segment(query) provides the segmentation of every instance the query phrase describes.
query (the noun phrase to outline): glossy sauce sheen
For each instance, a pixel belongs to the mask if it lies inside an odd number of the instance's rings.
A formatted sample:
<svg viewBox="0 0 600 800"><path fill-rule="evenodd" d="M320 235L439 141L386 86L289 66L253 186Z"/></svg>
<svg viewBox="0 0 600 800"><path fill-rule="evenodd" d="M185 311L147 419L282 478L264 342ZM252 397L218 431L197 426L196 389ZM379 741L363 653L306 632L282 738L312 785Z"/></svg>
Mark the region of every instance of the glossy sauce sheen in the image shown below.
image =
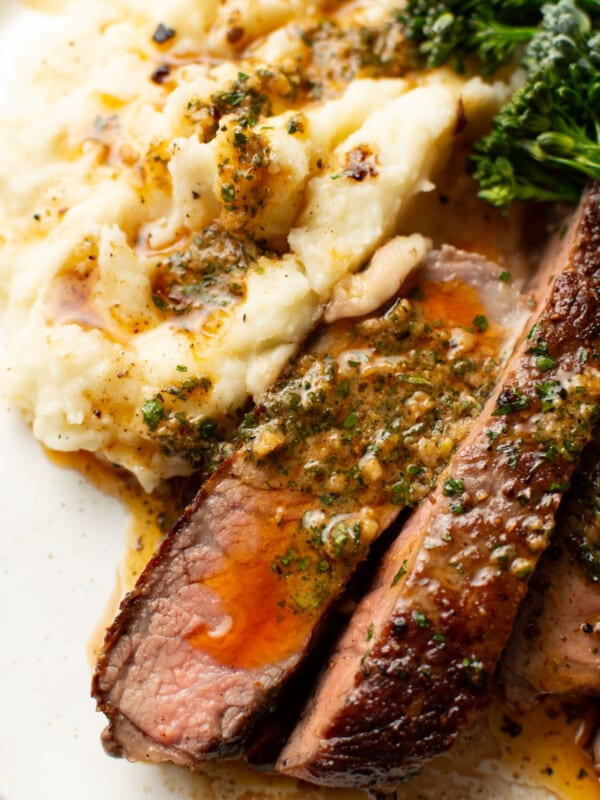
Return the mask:
<svg viewBox="0 0 600 800"><path fill-rule="evenodd" d="M494 393L427 503L422 504L387 553L372 590L363 599L339 643L302 720L283 751L277 766L293 775L329 785L369 786L411 774L422 762L451 745L459 729L489 697L489 681L504 648L537 560L548 544L559 502L582 450L591 437L600 405L598 299L600 280L600 187L594 185L584 196L578 213L565 239L550 250L542 272L538 312L526 338L520 341Z"/></svg>
<svg viewBox="0 0 600 800"><path fill-rule="evenodd" d="M403 790L407 800L419 797L426 791L438 791L441 784L451 793L458 789L454 776L458 772L467 780L481 780L488 770L502 770L520 784L527 781L542 785L555 795L566 800L600 800L600 787L589 758L575 743L576 730L582 722L579 715L566 717L561 706L551 699L528 711L518 712L496 698L474 731L463 736L449 754L434 759L422 774L405 784ZM134 585L164 535L164 528L176 513L178 493L147 495L136 485L125 482L121 473L85 453L71 454L48 452L49 458L60 467L77 470L102 491L121 500L128 511L129 517L126 555L114 593L90 640L89 650L90 664L94 665L100 650L105 629L115 615L120 597ZM211 782L235 777L236 783L260 794L265 791L287 798L297 796L296 785L283 778L274 779L249 770L242 764L215 765L203 775L189 773L190 795L201 800L211 788ZM318 797L324 792L333 799L338 796L337 792L305 785L300 793L303 798ZM521 727L519 736L507 735L507 717ZM368 796L357 790L353 795L358 799ZM242 599L239 603L247 608L249 604ZM351 796L346 789L344 798Z"/></svg>
<svg viewBox="0 0 600 800"><path fill-rule="evenodd" d="M194 763L198 752L233 755L242 749L246 732L265 711L264 704L296 667L321 619L375 539L401 511L427 496L439 473L494 386L506 333L486 318L475 291L458 281L445 286L429 283L414 287L410 299L400 298L385 311L362 320L340 322L322 330L240 428L240 449L207 483L150 564L108 634L94 683L97 698L113 722L108 736L118 747L129 745L118 729L132 724L155 742L168 744L168 754L155 749L151 757ZM180 694L176 691L146 697L144 686L162 680L159 630L164 623L171 632L166 641L177 657L186 685L193 683L196 700L187 695L180 729L172 718ZM222 680L246 698L231 726L220 697L235 697L231 687L215 696ZM195 744L198 729L208 730L207 739ZM139 656L134 643L141 635ZM123 669L116 666L127 652Z"/></svg>
<svg viewBox="0 0 600 800"><path fill-rule="evenodd" d="M228 554L220 560L217 572L203 581L219 598L226 619L218 631L201 628L188 637L188 641L226 666L250 669L287 658L301 647L321 613L324 602L340 591L353 564L365 555L365 544L341 542L338 559L323 551L318 553L320 561L315 561L315 537L324 531L297 522L306 516L324 514L329 528L332 518L340 520L338 529L341 539L347 535L344 519L356 508L356 494L368 493L371 507L377 507L373 499L386 491L386 483L393 483L389 475L376 481L367 489L348 479L343 494L328 494L325 502L313 499L319 488L306 483L307 464L318 455L322 458L330 433L308 440L306 459L298 458L299 442L295 440L295 429L287 427L286 432L289 445L284 444L263 458L252 457L266 474L266 483L274 485L283 483L294 490L300 485L302 491L294 518L289 520L289 512L278 521L275 507L273 524L262 527L259 550L253 537L236 546L235 555ZM456 281L440 285L425 283L420 287L424 299L415 303L427 324L436 325L444 319L444 331L452 325L473 328L472 320L483 311L474 288ZM352 352L365 352L377 341L376 337L359 333L353 322L335 324L324 341L328 358L334 358L352 348ZM351 472L364 448L362 440L360 446L348 441L346 449L336 441L335 456L325 457L330 475ZM477 336L478 358L496 353L503 338L492 328ZM275 390L258 419L263 426L273 417L281 420L280 394ZM348 398L358 395L357 381L349 380ZM379 432L369 427L361 432L366 441L372 439ZM288 385L296 376L293 372L281 378L279 385ZM377 524L366 543L381 529L374 514L368 521ZM373 407L372 399L363 390L364 406ZM319 342L317 361L321 364L324 342ZM296 406L297 418L302 419L303 407ZM346 402L341 417L345 422L348 418ZM333 390L339 390L341 381L336 377ZM376 422L388 422L382 413ZM324 397L319 405L331 407ZM395 465L394 477L398 477L399 467ZM309 503L304 499L309 491Z"/></svg>
<svg viewBox="0 0 600 800"><path fill-rule="evenodd" d="M262 666L268 661L283 661L302 646L307 634L306 628L311 620L309 615L299 618L286 607L286 586L270 566L281 549L280 535L285 537L285 531L274 528L272 537L266 541L262 538L260 555L251 549L236 552L236 558L226 557L221 560L218 573L207 578L204 582L219 598L224 614L224 621L218 630L211 630L203 625L187 638L190 644L206 653L221 664L234 668L251 669Z"/></svg>

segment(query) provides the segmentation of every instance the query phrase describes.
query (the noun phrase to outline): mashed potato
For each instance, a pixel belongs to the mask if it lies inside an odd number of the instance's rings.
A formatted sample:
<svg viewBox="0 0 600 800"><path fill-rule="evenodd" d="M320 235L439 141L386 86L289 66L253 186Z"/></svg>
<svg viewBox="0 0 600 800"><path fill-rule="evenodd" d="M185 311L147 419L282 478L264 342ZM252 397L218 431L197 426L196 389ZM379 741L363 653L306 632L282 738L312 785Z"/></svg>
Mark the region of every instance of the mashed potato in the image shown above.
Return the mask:
<svg viewBox="0 0 600 800"><path fill-rule="evenodd" d="M448 72L410 73L392 2L310 3L297 0L110 0L72 4L67 35L25 79L5 134L0 156L2 262L0 266L6 347L3 383L11 402L26 411L38 439L55 450L88 450L131 471L149 491L163 478L205 466L207 445L236 423L249 396L257 399L315 324L337 283L366 265L377 248L395 234L410 199L432 188L434 176L447 160L460 121L488 116L506 96L507 86L459 78Z"/></svg>

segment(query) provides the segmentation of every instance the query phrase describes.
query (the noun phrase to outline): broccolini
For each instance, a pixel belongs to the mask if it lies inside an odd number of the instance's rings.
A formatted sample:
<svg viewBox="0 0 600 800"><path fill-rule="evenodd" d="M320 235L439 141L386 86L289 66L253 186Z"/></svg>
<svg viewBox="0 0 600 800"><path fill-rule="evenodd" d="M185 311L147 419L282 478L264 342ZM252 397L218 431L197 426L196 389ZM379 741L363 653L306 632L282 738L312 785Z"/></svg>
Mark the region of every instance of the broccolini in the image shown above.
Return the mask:
<svg viewBox="0 0 600 800"><path fill-rule="evenodd" d="M540 19L543 0L439 0L435 3L428 0L409 0L405 10L398 15L399 20L405 25L407 38L415 43L420 54L425 57L428 66L437 67L449 62L459 73L464 70L465 60L474 55L479 58L483 74L488 75L504 64L510 61L519 45L529 42L536 31L536 26Z"/></svg>
<svg viewBox="0 0 600 800"><path fill-rule="evenodd" d="M544 6L542 24L526 49L523 63L529 74L524 86L516 92L495 118L492 131L475 145L475 154L470 162L473 174L480 186L480 196L495 205L506 209L514 199L527 200L577 202L582 186L588 178L600 181L600 33L593 29L589 16L569 0L561 0L556 4Z"/></svg>
<svg viewBox="0 0 600 800"><path fill-rule="evenodd" d="M600 180L600 0L561 0L555 3L543 3L538 0L441 0L431 3L426 0L409 0L405 11L398 15L405 26L407 38L413 42L430 67L450 63L461 72L470 58L486 76L506 63L520 63L526 71L526 80L494 119L492 131L476 145L470 168L480 187L479 196L504 210L515 200L576 202L586 179Z"/></svg>

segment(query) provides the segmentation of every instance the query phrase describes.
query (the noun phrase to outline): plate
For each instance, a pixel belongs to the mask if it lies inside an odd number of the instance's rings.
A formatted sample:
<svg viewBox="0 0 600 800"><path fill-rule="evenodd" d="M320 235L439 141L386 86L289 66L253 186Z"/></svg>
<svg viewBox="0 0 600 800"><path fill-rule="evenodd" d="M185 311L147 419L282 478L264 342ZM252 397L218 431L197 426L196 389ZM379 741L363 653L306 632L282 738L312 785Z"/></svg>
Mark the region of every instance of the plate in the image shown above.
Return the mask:
<svg viewBox="0 0 600 800"><path fill-rule="evenodd" d="M76 472L55 466L38 444L18 412L8 410L3 402L0 414L0 513L4 537L0 555L0 706L3 721L0 727L0 800L77 800L158 799L184 796L176 789L177 778L158 767L133 765L106 757L98 741L103 722L90 696L91 664L87 648L116 583L116 567L122 558L125 541L126 513L119 503L100 493ZM18 69L17 44L31 46L59 23L56 17L41 15L8 0L0 0L0 92L10 84Z"/></svg>
<svg viewBox="0 0 600 800"><path fill-rule="evenodd" d="M182 769L129 763L106 757L98 740L105 720L96 712L89 692L92 666L90 647L117 584L117 567L124 557L127 521L126 510L116 501L101 493L76 471L57 466L35 440L20 414L0 402L0 514L3 530L3 546L0 552L0 710L0 800L151 800L206 799L206 784ZM35 52L36 43L61 22L57 16L39 14L13 0L0 0L0 94L16 76L23 47ZM455 800L484 792L488 781L485 770L469 782L444 776L446 792ZM556 795L511 788L503 783L502 797L554 797ZM234 769L225 766L220 773L221 796L234 798L241 793L225 786ZM419 798L440 797L439 789L423 790ZM311 790L306 796L324 798L326 793ZM270 789L277 789L284 781L273 779ZM265 783L252 787L261 797ZM509 761L504 772L515 772ZM498 772L491 758L491 773ZM408 789L407 797L418 796Z"/></svg>

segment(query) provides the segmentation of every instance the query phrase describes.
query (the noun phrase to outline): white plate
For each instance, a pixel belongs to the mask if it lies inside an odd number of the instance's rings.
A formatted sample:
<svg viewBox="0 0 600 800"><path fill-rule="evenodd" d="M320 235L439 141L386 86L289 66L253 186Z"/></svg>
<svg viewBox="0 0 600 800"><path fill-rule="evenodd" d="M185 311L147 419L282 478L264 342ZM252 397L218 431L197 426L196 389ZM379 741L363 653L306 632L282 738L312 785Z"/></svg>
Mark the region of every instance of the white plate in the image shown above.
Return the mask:
<svg viewBox="0 0 600 800"><path fill-rule="evenodd" d="M100 493L78 473L56 466L45 454L18 413L0 407L0 518L2 522L2 543L0 553L0 800L161 800L200 797L186 770L128 763L106 757L98 741L105 719L95 712L90 693L91 666L87 648L116 584L116 569L124 554L126 515L121 505ZM29 48L59 21L27 10L15 0L0 0L0 95L19 69L18 54L23 47ZM460 777L446 789L455 800L470 794ZM514 797L531 798L529 791L507 790ZM438 797L426 791L420 797Z"/></svg>
<svg viewBox="0 0 600 800"><path fill-rule="evenodd" d="M173 780L160 769L145 765L133 765L106 757L98 741L104 720L95 712L90 693L91 668L86 647L115 585L117 565L123 555L126 515L121 505L98 492L77 473L54 466L36 442L18 413L1 408L0 415L0 518L2 522L2 543L0 553L0 800L100 800L168 798L184 796L164 784ZM33 43L57 23L56 18L40 16L8 0L0 0L0 91L7 86L19 67L17 45Z"/></svg>

